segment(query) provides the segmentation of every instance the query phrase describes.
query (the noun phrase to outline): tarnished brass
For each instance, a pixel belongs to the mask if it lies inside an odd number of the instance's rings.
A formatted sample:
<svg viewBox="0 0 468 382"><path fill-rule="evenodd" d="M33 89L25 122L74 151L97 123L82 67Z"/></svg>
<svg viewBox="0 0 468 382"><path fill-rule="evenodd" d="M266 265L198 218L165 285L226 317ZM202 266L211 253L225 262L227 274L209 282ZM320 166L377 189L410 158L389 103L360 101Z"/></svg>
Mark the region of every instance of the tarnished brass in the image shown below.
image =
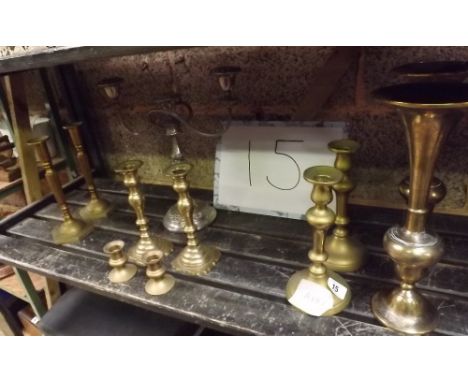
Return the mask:
<svg viewBox="0 0 468 382"><path fill-rule="evenodd" d="M335 221L335 214L328 206L334 197L330 188L339 183L344 176L342 172L334 167L324 166L317 166L306 169L304 173L304 179L314 185L311 195L314 206L308 209L306 216L307 222L312 226L313 240L313 245L308 254L312 263L309 268L296 272L289 280L286 287L286 296L289 302L306 313L319 316L328 316L336 314L346 308L351 298L350 288L346 281L336 273L326 267L327 255L324 249L325 236L327 231ZM308 301L297 303L296 293L301 293L304 283L310 286L308 292ZM316 304L320 300L328 300L329 304L320 311L312 312L308 303ZM339 297L330 287L330 280L339 283L343 293Z"/></svg>
<svg viewBox="0 0 468 382"><path fill-rule="evenodd" d="M397 107L406 128L410 159L410 188L406 220L403 227L397 226L391 227L384 236L384 248L396 265L396 271L400 279L400 286L389 292L379 292L372 298L372 310L377 319L390 328L408 334L422 334L430 332L436 327L438 319L437 309L421 294L415 289L415 284L424 277L428 269L438 261L443 251L443 245L439 236L426 232L426 221L430 208L428 198L431 181L439 151L450 129L460 121L463 115L459 109L468 108L468 85L456 83L411 83L383 88L374 92L374 96L380 101Z"/></svg>
<svg viewBox="0 0 468 382"><path fill-rule="evenodd" d="M48 183L50 189L54 195L56 201L62 212L64 221L59 225L53 228L52 235L54 242L58 244L64 244L76 242L87 236L92 230L92 225L73 217L66 202L65 196L62 189L58 176L53 168L51 159L46 142L48 138L47 136L43 136L28 141L28 144L34 147L38 161L38 165L45 169L45 177Z"/></svg>
<svg viewBox="0 0 468 382"><path fill-rule="evenodd" d="M145 253L151 250L160 250L164 256L168 256L173 250L173 244L169 241L149 233L148 221L144 214L144 196L139 189L139 178L137 174L139 168L142 166L143 162L139 160L129 160L120 164L114 171L118 174L122 176L124 184L128 188L129 192L128 200L135 212L137 217L136 224L140 232L140 237L136 244L129 249L128 254L130 260L135 262L139 265L146 266L144 258Z"/></svg>
<svg viewBox="0 0 468 382"><path fill-rule="evenodd" d="M115 240L107 243L103 248L105 254L109 255L109 264L112 268L108 275L109 280L114 283L123 283L128 281L134 277L137 271L137 267L133 264L127 263L128 257L122 252L125 244L122 240Z"/></svg>
<svg viewBox="0 0 468 382"><path fill-rule="evenodd" d="M174 277L166 273L165 267L161 264L163 257L162 251L157 250L153 250L146 253L145 258L147 266L146 270L146 274L149 280L145 283L145 290L148 294L153 295L160 295L168 293L172 289L175 284L175 280Z"/></svg>
<svg viewBox="0 0 468 382"><path fill-rule="evenodd" d="M173 179L173 187L179 196L177 204L181 215L184 219L185 223L184 230L187 236L187 245L177 256L172 262L173 268L181 272L194 275L206 274L213 268L220 258L221 254L217 248L201 244L198 239L193 220L193 213L194 209L193 202L189 194L189 184L187 180L187 176L192 167L189 163L182 162L172 164L165 170L165 174Z"/></svg>
<svg viewBox="0 0 468 382"><path fill-rule="evenodd" d="M80 173L85 179L88 191L90 196L90 200L85 207L81 208L79 212L84 221L92 220L97 220L103 218L105 218L112 208L111 204L107 201L99 197L94 183L88 158L83 146L79 129L81 125L81 122L75 122L64 126L64 129L68 131L71 140L75 151L78 166Z"/></svg>
<svg viewBox="0 0 468 382"><path fill-rule="evenodd" d="M363 264L364 260L365 248L357 239L350 236L347 228L350 220L347 213L347 208L349 195L354 188L354 185L348 174L351 167L351 156L359 147L359 143L349 139L342 139L330 142L328 147L332 152L336 153L335 167L344 174L342 180L333 186L336 196L336 210L335 227L331 235L327 236L325 243L325 252L329 255L325 265L330 269L340 272L350 272L358 270Z"/></svg>

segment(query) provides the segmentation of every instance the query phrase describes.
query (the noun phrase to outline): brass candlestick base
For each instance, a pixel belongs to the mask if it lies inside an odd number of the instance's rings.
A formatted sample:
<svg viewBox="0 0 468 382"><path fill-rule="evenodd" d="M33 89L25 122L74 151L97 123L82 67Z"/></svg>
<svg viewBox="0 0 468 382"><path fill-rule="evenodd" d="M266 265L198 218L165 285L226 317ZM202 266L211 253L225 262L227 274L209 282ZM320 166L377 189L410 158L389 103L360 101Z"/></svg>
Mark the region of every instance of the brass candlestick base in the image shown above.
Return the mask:
<svg viewBox="0 0 468 382"><path fill-rule="evenodd" d="M408 194L408 209L405 223L403 227L396 226L389 229L384 235L384 248L396 265L395 269L400 279L400 286L390 292L379 292L372 298L372 310L377 319L390 328L408 334L425 334L436 328L438 316L437 310L416 290L415 285L440 258L444 248L439 237L426 232L426 219L432 207L429 198L429 192L436 161L442 144L450 129L460 121L463 115L459 109L468 108L468 85L455 83L412 83L382 88L373 94L383 102L397 107L406 127L410 156L410 190Z"/></svg>
<svg viewBox="0 0 468 382"><path fill-rule="evenodd" d="M93 226L73 217L66 202L65 196L62 189L58 176L53 168L51 159L46 142L48 138L47 135L39 138L29 140L28 144L34 147L38 160L38 164L45 169L45 177L58 205L62 211L64 222L52 229L52 238L56 244L66 244L76 242L81 240L89 234L92 230Z"/></svg>
<svg viewBox="0 0 468 382"><path fill-rule="evenodd" d="M80 208L79 213L83 220L88 221L98 220L107 217L108 213L113 209L113 206L107 201L103 199L91 199L84 207Z"/></svg>
<svg viewBox="0 0 468 382"><path fill-rule="evenodd" d="M148 251L145 257L147 265L146 274L149 279L145 285L145 290L148 294L153 295L162 295L167 293L174 287L175 283L174 277L166 273L166 269L164 267L161 263L163 258L163 254L159 251L153 251Z"/></svg>
<svg viewBox="0 0 468 382"><path fill-rule="evenodd" d="M335 214L327 205L332 201L333 196L330 188L342 180L344 174L336 168L325 166L309 167L304 173L304 179L314 185L311 198L315 205L308 210L306 214L307 221L313 228L313 248L308 252L312 264L309 268L296 272L289 280L286 287L286 297L292 305L308 314L316 316L329 316L341 312L349 304L351 297L350 288L346 281L340 276L326 267L327 254L324 250L324 244L326 231L333 223L335 219Z"/></svg>
<svg viewBox="0 0 468 382"><path fill-rule="evenodd" d="M349 195L355 187L348 175L351 165L351 155L358 150L359 146L358 142L348 139L342 139L330 142L328 146L330 151L336 153L335 167L344 174L342 180L333 186L336 196L337 203L335 223L336 226L332 234L327 237L325 243L325 251L328 256L326 263L327 267L333 270L341 272L350 272L355 271L362 267L364 262L365 248L358 240L350 236L348 232L349 218L347 212L348 201Z"/></svg>
<svg viewBox="0 0 468 382"><path fill-rule="evenodd" d="M184 219L185 226L184 230L187 236L187 245L177 256L172 263L173 268L181 272L194 275L199 275L208 273L215 265L219 261L221 254L219 250L213 247L200 244L196 234L196 230L193 220L193 203L188 191L189 184L186 178L188 173L192 167L189 163L180 162L182 163L174 163L165 170L165 174L173 179L173 188L180 195L177 203L180 214Z"/></svg>
<svg viewBox="0 0 468 382"><path fill-rule="evenodd" d="M216 219L217 213L216 209L208 203L203 201L197 200L193 200L194 208L193 217L193 221L197 231L201 230L212 223ZM163 220L164 227L168 230L172 232L184 232L185 223L183 218L180 214L177 203L169 208L164 217Z"/></svg>
<svg viewBox="0 0 468 382"><path fill-rule="evenodd" d="M144 214L144 196L139 189L139 179L137 173L143 162L139 160L131 160L123 162L119 165L115 172L123 177L123 181L129 190L129 203L135 211L137 217L136 224L140 233L140 237L136 244L129 249L128 253L131 260L142 266L147 266L144 257L145 253L151 250L160 250L164 256L168 256L173 250L173 244L169 241L149 233L148 221Z"/></svg>
<svg viewBox="0 0 468 382"><path fill-rule="evenodd" d="M123 250L125 243L121 240L115 240L106 244L103 249L104 253L110 256L109 260L109 264L113 269L109 273L108 277L111 282L116 283L121 283L126 282L133 278L137 272L137 267L133 264L127 263L127 256L124 255Z"/></svg>

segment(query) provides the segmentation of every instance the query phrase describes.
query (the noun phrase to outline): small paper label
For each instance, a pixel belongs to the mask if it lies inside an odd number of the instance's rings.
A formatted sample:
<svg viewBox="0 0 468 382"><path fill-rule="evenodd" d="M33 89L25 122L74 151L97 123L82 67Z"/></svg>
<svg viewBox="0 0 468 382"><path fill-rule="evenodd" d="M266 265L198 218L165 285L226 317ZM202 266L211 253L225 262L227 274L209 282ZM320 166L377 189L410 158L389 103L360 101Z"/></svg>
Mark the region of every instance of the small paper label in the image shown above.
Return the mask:
<svg viewBox="0 0 468 382"><path fill-rule="evenodd" d="M33 317L31 320L32 324L36 325L40 320L41 319L37 316Z"/></svg>
<svg viewBox="0 0 468 382"><path fill-rule="evenodd" d="M320 316L333 307L333 296L321 287L310 281L306 280L301 280L293 296L288 300L290 303L308 314L315 316Z"/></svg>
<svg viewBox="0 0 468 382"><path fill-rule="evenodd" d="M345 298L347 291L347 287L335 280L330 277L329 279L328 277L328 285L330 289L338 298L342 300Z"/></svg>

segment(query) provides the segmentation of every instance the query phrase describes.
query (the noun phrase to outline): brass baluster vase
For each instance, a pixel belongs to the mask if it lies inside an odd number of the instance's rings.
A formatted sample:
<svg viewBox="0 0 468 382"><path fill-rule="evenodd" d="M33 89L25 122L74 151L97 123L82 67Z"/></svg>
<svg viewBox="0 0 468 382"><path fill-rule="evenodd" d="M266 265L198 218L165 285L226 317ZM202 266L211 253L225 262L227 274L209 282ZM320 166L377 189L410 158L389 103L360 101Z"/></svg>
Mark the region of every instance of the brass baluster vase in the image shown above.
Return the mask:
<svg viewBox="0 0 468 382"><path fill-rule="evenodd" d="M431 331L437 326L438 314L437 309L415 288L415 284L424 277L428 269L438 261L443 252L443 245L440 236L426 232L426 221L430 208L428 198L431 181L438 155L444 140L450 129L460 121L463 114L460 109L468 108L468 85L455 83L412 83L387 87L377 90L374 94L376 98L385 103L397 107L406 129L410 161L410 188L405 225L392 227L384 234L383 247L395 263L397 273L400 279L400 286L390 291L380 291L372 298L372 310L377 319L390 328L408 334L423 334Z"/></svg>

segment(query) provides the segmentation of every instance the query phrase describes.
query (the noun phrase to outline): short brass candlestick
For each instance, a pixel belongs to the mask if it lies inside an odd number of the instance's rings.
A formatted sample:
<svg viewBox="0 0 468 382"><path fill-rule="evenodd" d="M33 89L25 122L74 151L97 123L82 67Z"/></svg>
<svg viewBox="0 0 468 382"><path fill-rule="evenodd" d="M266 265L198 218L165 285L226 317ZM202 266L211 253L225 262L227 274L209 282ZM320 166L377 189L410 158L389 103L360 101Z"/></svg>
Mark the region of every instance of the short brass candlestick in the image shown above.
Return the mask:
<svg viewBox="0 0 468 382"><path fill-rule="evenodd" d="M350 301L351 295L349 286L343 278L334 272L328 269L326 265L327 257L324 246L326 232L335 220L335 213L327 206L333 199L331 187L339 183L343 177L343 173L334 167L324 166L317 166L306 169L304 173L304 179L313 184L311 198L315 205L306 212L306 219L313 229L313 246L309 253L309 257L312 263L309 268L296 272L289 280L286 287L286 296L289 302L302 311L315 316L328 316L336 314L346 308Z"/></svg>
<svg viewBox="0 0 468 382"><path fill-rule="evenodd" d="M393 69L393 71L405 79L414 82L463 82L468 76L468 62L464 61L432 61L430 62L419 62L403 65ZM430 188L428 200L429 209L432 210L438 203L442 201L446 194L446 187L440 179L433 177L430 184ZM408 202L410 187L410 181L408 176L401 181L399 187L399 191L402 197Z"/></svg>
<svg viewBox="0 0 468 382"><path fill-rule="evenodd" d="M363 245L356 239L350 236L347 228L350 220L347 213L347 208L349 195L354 188L354 185L347 173L351 167L351 156L359 147L359 143L349 139L331 141L328 146L330 150L336 154L335 167L344 174L342 180L333 186L336 196L336 210L335 227L332 234L327 237L325 243L325 251L328 256L326 263L327 267L338 272L350 272L358 270L363 264L365 250Z"/></svg>
<svg viewBox="0 0 468 382"><path fill-rule="evenodd" d="M78 166L80 173L85 179L88 190L90 196L90 200L85 207L81 208L79 212L81 217L85 220L97 220L106 217L109 212L112 208L111 204L107 201L99 197L94 183L88 158L83 146L80 131L81 122L76 122L64 126L64 129L68 131L70 137L75 151Z"/></svg>
<svg viewBox="0 0 468 382"><path fill-rule="evenodd" d="M166 273L166 269L161 263L163 258L163 254L160 251L154 250L146 252L148 253L145 256L147 266L146 270L146 274L149 279L145 285L145 290L148 294L153 295L160 295L168 293L175 285L175 281L174 277Z"/></svg>
<svg viewBox="0 0 468 382"><path fill-rule="evenodd" d="M53 228L52 233L53 240L57 244L64 244L76 242L82 239L90 233L93 226L73 217L68 206L57 174L53 168L51 159L46 142L48 138L47 135L39 138L29 140L28 144L34 147L38 160L38 164L45 169L45 177L48 183L50 189L54 195L56 201L62 212L64 221L59 225Z"/></svg>
<svg viewBox="0 0 468 382"><path fill-rule="evenodd" d="M172 262L173 268L181 272L194 275L199 275L208 273L220 259L221 253L217 248L201 244L200 243L196 234L196 229L193 220L193 213L194 209L193 202L189 194L189 184L187 180L187 175L193 166L188 163L181 162L172 164L165 170L165 174L173 179L173 187L179 196L177 204L181 215L184 219L185 223L184 230L187 236L187 245Z"/></svg>
<svg viewBox="0 0 468 382"><path fill-rule="evenodd" d="M121 283L126 282L133 278L137 271L137 267L133 264L127 263L128 257L122 252L125 244L122 240L115 240L107 243L103 248L105 254L109 255L109 264L112 268L108 275L109 280L114 283Z"/></svg>
<svg viewBox="0 0 468 382"><path fill-rule="evenodd" d="M128 255L131 260L142 266L146 265L144 258L145 253L154 249L159 250L166 256L172 252L173 246L171 242L156 236L149 233L148 221L144 214L144 196L139 189L139 178L137 174L139 168L142 166L143 162L139 160L131 160L123 162L119 165L115 172L123 177L123 181L129 192L128 200L135 212L137 217L136 224L140 232L140 237L136 244L129 249Z"/></svg>
<svg viewBox="0 0 468 382"><path fill-rule="evenodd" d="M385 103L396 106L406 127L410 158L410 187L407 216L404 226L394 226L387 231L384 237L384 248L396 264L396 271L400 279L400 286L389 292L379 292L372 298L372 309L375 316L385 325L395 330L409 334L423 334L431 331L437 326L438 314L437 309L421 294L415 288L415 283L425 276L427 269L436 263L442 255L443 245L439 236L426 232L426 221L430 208L428 198L431 181L439 151L449 130L461 120L463 114L459 109L468 108L468 85L456 83L411 83L383 88L376 91L373 96Z"/></svg>

